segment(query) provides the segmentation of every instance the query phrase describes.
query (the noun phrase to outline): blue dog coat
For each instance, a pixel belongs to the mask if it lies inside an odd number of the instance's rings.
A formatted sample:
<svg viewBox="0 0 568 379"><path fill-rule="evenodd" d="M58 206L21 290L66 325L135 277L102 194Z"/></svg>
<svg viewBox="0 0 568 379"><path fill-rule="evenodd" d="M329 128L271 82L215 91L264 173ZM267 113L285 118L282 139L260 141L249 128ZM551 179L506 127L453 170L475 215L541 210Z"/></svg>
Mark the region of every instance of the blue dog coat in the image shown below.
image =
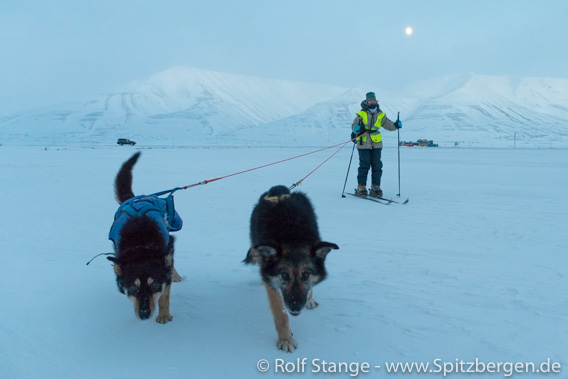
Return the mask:
<svg viewBox="0 0 568 379"><path fill-rule="evenodd" d="M159 228L161 233L164 238L166 245L169 243L169 231L175 232L179 230L183 227L183 222L180 216L174 208L173 199L171 195L165 199L152 195L141 195L129 199L122 203L115 214L114 221L109 233L109 239L113 241L115 248L118 248L120 240L120 230L130 218L145 215L149 217L155 221Z"/></svg>

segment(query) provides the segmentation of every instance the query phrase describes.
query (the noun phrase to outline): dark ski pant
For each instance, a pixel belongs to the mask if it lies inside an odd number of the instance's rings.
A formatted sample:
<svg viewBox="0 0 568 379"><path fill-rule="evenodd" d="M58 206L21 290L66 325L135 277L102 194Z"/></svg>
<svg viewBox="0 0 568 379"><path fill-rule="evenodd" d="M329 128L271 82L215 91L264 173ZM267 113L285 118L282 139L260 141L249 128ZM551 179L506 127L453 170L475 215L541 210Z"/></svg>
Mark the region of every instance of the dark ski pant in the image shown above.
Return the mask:
<svg viewBox="0 0 568 379"><path fill-rule="evenodd" d="M367 182L367 178L369 169L372 168L371 173L371 184L374 185L380 186L382 173L382 168L381 153L382 149L381 148L377 149L358 149L359 157L359 163L358 174L357 179L359 184L366 186Z"/></svg>

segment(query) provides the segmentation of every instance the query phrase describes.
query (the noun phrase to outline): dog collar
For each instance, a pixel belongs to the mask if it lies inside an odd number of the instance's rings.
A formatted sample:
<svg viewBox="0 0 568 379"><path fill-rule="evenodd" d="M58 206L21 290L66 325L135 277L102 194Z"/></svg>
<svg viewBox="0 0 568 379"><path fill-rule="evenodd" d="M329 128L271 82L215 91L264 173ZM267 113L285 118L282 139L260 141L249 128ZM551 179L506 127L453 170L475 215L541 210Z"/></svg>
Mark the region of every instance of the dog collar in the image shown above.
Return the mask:
<svg viewBox="0 0 568 379"><path fill-rule="evenodd" d="M270 197L266 196L262 199L271 202L274 204L276 204L281 201L291 196L289 194L285 194L278 197L279 196L272 196Z"/></svg>

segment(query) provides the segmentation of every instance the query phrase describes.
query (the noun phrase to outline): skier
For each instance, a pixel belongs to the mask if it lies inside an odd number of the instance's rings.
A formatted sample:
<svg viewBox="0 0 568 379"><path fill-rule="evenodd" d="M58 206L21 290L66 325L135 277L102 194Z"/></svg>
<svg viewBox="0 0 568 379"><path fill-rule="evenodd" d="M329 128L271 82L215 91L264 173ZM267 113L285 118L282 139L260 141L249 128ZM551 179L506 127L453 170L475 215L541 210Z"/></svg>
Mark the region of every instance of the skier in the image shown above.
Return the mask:
<svg viewBox="0 0 568 379"><path fill-rule="evenodd" d="M361 102L361 111L357 112L356 116L352 124L352 130L358 137L355 142L359 153L359 164L357 180L358 184L355 193L365 197L368 193L366 188L368 172L371 167L372 173L370 195L380 197L384 196L380 186L381 182L382 170L381 152L383 147L382 138L380 131L381 127L391 131L397 130L402 127L402 122L398 120L395 122L390 121L379 107L374 92L367 92L365 100Z"/></svg>

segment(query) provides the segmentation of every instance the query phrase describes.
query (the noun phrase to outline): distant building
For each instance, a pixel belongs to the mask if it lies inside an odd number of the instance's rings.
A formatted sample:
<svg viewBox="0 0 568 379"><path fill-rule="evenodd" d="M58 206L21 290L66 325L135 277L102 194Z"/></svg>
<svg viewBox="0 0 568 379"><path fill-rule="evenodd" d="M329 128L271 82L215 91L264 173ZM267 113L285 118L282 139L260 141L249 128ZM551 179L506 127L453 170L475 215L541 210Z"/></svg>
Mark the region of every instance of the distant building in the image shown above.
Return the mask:
<svg viewBox="0 0 568 379"><path fill-rule="evenodd" d="M433 147L438 147L438 144L434 144L433 140L422 139L418 139L416 142L402 141L401 141L399 145L402 146L412 147L414 146Z"/></svg>

